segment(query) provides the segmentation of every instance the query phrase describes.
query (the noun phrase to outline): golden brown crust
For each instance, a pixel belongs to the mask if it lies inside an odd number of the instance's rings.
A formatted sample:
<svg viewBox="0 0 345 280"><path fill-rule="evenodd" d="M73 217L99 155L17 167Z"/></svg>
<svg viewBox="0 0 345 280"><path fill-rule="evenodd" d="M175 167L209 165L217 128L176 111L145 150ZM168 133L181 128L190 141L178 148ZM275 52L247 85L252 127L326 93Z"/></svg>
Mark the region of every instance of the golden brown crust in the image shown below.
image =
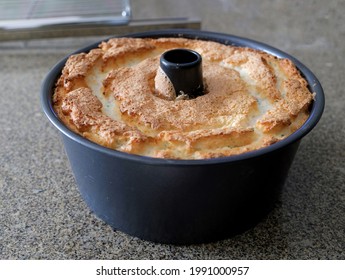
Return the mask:
<svg viewBox="0 0 345 280"><path fill-rule="evenodd" d="M307 88L307 84L291 61L286 59L279 59L266 53L246 48L227 46L213 42L178 38L145 39L118 38L101 43L99 47L87 53L73 55L68 60L57 83L53 98L54 108L61 120L72 130L101 145L121 151L154 157L186 159L206 158L235 155L267 146L286 137L299 128L308 117L308 107L314 97ZM165 51L174 48L185 48L192 49L200 53L203 59L203 71L206 94L191 100L177 99L170 82L159 67L159 57Z"/></svg>

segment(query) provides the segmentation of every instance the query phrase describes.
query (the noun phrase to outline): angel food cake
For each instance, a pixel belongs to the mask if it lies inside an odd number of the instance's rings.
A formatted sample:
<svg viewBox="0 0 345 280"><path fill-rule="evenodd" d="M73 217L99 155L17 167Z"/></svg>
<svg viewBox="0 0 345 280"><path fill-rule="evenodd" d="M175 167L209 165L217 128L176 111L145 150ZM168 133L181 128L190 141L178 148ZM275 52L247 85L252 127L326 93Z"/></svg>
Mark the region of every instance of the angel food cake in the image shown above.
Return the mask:
<svg viewBox="0 0 345 280"><path fill-rule="evenodd" d="M229 46L214 42L182 38L115 38L101 44L87 53L76 54L69 57L56 84L53 100L54 109L61 121L71 130L100 145L123 152L151 157L177 159L202 159L235 155L262 148L284 139L303 125L309 115L308 108L315 95L308 90L307 83L290 60L278 58L264 52L248 48ZM178 48L189 49L201 54L204 85L204 94L195 98L182 98L178 96L160 67L160 56L168 50Z"/></svg>

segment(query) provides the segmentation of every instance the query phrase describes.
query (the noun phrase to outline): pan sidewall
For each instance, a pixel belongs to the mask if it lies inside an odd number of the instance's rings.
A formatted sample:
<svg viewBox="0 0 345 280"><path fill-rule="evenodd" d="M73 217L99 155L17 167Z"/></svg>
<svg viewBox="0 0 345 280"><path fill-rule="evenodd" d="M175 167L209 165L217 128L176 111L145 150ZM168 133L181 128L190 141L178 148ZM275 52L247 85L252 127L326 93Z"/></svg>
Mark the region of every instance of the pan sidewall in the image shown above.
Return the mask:
<svg viewBox="0 0 345 280"><path fill-rule="evenodd" d="M224 163L213 165L187 165L183 166L165 165L151 165L118 158L83 146L67 137L63 136L65 148L80 192L87 204L95 214L116 229L137 237L155 242L175 244L188 244L206 242L222 239L242 232L252 227L270 212L279 198L284 182L298 146L297 142L273 153L244 161Z"/></svg>

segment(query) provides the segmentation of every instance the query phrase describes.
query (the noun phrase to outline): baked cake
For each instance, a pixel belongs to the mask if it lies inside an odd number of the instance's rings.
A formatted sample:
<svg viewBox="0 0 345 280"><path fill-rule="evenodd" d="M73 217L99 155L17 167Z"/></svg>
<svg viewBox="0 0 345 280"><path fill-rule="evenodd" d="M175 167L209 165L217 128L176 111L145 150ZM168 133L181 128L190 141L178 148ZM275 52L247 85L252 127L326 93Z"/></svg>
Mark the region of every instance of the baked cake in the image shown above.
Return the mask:
<svg viewBox="0 0 345 280"><path fill-rule="evenodd" d="M248 48L223 45L215 42L182 38L113 38L86 53L75 54L69 57L56 84L53 100L54 109L61 121L71 130L100 145L123 152L158 158L181 159L201 159L236 155L265 147L285 138L301 127L310 114L308 108L315 95L308 90L306 81L290 60L279 58L264 52ZM194 50L202 56L202 64L204 84L204 95L191 99L178 97L168 78L160 68L160 57L166 50L181 48Z"/></svg>

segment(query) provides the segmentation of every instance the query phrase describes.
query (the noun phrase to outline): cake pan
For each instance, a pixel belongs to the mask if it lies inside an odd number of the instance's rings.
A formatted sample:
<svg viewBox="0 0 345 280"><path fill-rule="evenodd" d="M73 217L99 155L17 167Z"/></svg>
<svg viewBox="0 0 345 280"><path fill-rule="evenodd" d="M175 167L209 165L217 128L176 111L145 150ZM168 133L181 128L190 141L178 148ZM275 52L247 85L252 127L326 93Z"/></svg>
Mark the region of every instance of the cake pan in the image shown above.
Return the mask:
<svg viewBox="0 0 345 280"><path fill-rule="evenodd" d="M115 229L145 240L162 243L177 244L189 244L209 242L224 239L243 232L253 227L275 207L301 139L315 127L322 115L325 101L322 87L314 74L297 59L284 52L260 42L231 35L204 31L184 30L164 30L132 34L120 37L180 37L214 41L228 45L243 46L264 51L277 56L291 59L307 81L311 92L315 92L315 99L310 107L310 116L300 129L288 137L268 147L235 156L200 160L176 160L152 158L125 153L103 147L76 134L67 128L59 119L53 110L52 99L55 84L68 57L58 62L48 73L42 84L41 91L41 102L44 112L50 121L61 133L65 149L79 190L86 203L95 214ZM96 43L74 52L86 52L98 46L100 42Z"/></svg>

